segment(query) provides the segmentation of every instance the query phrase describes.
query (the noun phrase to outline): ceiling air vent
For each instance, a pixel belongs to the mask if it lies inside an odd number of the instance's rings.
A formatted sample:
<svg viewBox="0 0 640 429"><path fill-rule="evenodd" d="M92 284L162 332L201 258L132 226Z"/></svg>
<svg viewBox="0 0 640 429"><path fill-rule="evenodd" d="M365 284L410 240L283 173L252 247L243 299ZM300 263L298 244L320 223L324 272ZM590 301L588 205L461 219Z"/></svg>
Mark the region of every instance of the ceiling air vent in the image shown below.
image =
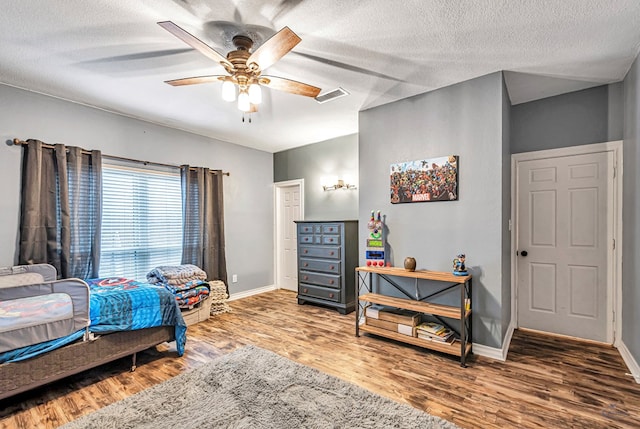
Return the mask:
<svg viewBox="0 0 640 429"><path fill-rule="evenodd" d="M339 88L318 96L314 98L320 104L328 102L344 96L349 95L349 93L345 90L344 89L339 87Z"/></svg>

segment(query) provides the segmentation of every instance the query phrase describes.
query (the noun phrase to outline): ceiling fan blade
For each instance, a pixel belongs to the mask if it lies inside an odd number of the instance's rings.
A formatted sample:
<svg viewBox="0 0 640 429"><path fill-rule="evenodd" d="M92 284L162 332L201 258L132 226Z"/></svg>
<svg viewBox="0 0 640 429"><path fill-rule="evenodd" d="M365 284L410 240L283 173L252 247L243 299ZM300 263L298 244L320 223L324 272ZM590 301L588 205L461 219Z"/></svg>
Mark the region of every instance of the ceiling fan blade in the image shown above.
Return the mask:
<svg viewBox="0 0 640 429"><path fill-rule="evenodd" d="M264 85L270 88L295 94L310 97L316 97L322 89L317 87L307 84L284 78L272 76L263 76L260 77L259 83Z"/></svg>
<svg viewBox="0 0 640 429"><path fill-rule="evenodd" d="M229 63L227 59L208 45L182 28L170 21L157 22L162 27L178 38L204 55L215 61L224 65Z"/></svg>
<svg viewBox="0 0 640 429"><path fill-rule="evenodd" d="M208 76L203 76L183 78L179 79L164 81L168 84L174 86L178 86L198 84L215 82L219 82L221 78L225 78L228 76L222 75L206 75Z"/></svg>
<svg viewBox="0 0 640 429"><path fill-rule="evenodd" d="M253 63L257 64L260 70L265 70L276 62L295 47L302 39L286 26L284 28L267 40L251 54L247 60L247 64L248 66Z"/></svg>

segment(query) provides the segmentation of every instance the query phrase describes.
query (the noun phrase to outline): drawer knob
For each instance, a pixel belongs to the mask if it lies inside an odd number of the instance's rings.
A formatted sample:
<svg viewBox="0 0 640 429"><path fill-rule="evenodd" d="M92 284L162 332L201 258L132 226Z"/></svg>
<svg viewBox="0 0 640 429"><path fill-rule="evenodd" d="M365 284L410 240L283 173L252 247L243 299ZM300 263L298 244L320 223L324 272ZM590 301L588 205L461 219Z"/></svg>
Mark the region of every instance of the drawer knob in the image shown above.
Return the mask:
<svg viewBox="0 0 640 429"><path fill-rule="evenodd" d="M306 249L302 252L306 254L308 253L308 250Z"/></svg>
<svg viewBox="0 0 640 429"><path fill-rule="evenodd" d="M331 292L329 295L330 298L333 298L334 296L333 292L332 294Z"/></svg>
<svg viewBox="0 0 640 429"><path fill-rule="evenodd" d="M332 256L335 254L334 250L333 252L332 250L329 254Z"/></svg>
<svg viewBox="0 0 640 429"><path fill-rule="evenodd" d="M335 229L332 227L330 227L329 230L331 232Z"/></svg>
<svg viewBox="0 0 640 429"><path fill-rule="evenodd" d="M334 240L335 239L331 238L330 237L329 242L333 242Z"/></svg>
<svg viewBox="0 0 640 429"><path fill-rule="evenodd" d="M334 284L334 280L333 279L329 281L329 284L333 285Z"/></svg>
<svg viewBox="0 0 640 429"><path fill-rule="evenodd" d="M307 287L306 289L305 287L303 290L304 293L307 293L308 291Z"/></svg>
<svg viewBox="0 0 640 429"><path fill-rule="evenodd" d="M303 278L304 280L308 280L308 276L305 275Z"/></svg>
<svg viewBox="0 0 640 429"><path fill-rule="evenodd" d="M304 267L308 267L308 263L304 263Z"/></svg>
<svg viewBox="0 0 640 429"><path fill-rule="evenodd" d="M330 265L329 269L331 270L335 269L335 266L334 265Z"/></svg>

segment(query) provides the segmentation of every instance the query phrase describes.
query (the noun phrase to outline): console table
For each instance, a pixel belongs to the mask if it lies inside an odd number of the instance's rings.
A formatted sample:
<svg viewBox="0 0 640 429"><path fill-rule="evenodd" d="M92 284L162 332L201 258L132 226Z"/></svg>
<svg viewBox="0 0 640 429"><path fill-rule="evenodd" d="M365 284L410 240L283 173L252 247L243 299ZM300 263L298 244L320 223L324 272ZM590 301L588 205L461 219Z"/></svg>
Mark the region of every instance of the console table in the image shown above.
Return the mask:
<svg viewBox="0 0 640 429"><path fill-rule="evenodd" d="M357 281L356 294L356 318L355 335L359 337L361 331L430 349L460 357L461 366L466 367L466 358L472 351L472 331L471 308L472 275L457 276L450 273L424 270L408 271L402 268L388 267L372 267L364 266L356 268ZM458 336L453 343L438 342L407 335L365 324L365 309L372 304L376 304L403 309L431 315L441 323L454 330ZM408 298L402 298L393 297L373 292L373 286L374 276L383 280ZM453 306L433 303L428 300L459 287L459 305ZM419 296L418 285L420 280L443 282L443 287L434 292L423 297ZM415 280L415 295L412 295L399 285L394 277L410 278ZM459 327L455 327L443 319L453 319L459 321Z"/></svg>

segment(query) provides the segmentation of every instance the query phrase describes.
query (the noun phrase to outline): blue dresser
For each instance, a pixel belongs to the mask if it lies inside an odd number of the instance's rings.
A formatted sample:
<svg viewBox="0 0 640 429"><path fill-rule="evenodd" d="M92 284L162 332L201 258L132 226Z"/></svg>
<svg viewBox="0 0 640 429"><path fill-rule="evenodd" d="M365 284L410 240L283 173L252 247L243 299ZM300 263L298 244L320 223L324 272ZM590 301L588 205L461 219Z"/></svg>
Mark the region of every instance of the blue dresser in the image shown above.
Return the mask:
<svg viewBox="0 0 640 429"><path fill-rule="evenodd" d="M297 221L298 289L298 304L312 303L332 307L344 314L354 311L356 302L355 293L355 269L358 265L358 222L354 220L343 221Z"/></svg>

